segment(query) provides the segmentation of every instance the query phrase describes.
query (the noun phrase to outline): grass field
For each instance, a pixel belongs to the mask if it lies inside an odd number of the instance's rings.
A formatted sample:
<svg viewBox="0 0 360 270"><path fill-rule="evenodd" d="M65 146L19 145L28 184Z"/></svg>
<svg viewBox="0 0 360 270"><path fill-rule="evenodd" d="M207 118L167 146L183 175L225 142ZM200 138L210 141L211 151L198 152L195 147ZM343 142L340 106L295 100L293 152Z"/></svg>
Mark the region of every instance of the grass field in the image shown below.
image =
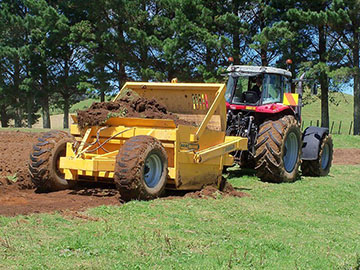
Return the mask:
<svg viewBox="0 0 360 270"><path fill-rule="evenodd" d="M235 171L230 171L228 179L234 186L251 196L242 198L194 199L180 197L172 200L160 199L148 202L134 201L119 207L107 206L90 209L83 214L82 218L74 217L69 214L37 214L12 218L0 217L0 269L7 269L350 269L360 269L360 209L358 205L360 166L334 166L329 177L321 178L306 178L291 184L272 184L259 182L254 176L242 175Z"/></svg>
<svg viewBox="0 0 360 270"><path fill-rule="evenodd" d="M332 125L332 121L334 121L333 129L333 133L338 133L339 129L340 121L342 121L340 129L341 134L349 134L350 125L353 120L353 96L347 94L339 93L330 93L329 96L330 129ZM311 96L311 102L303 107L302 116L304 124L304 128L311 125L316 125L318 120L321 125L321 102L319 97Z"/></svg>

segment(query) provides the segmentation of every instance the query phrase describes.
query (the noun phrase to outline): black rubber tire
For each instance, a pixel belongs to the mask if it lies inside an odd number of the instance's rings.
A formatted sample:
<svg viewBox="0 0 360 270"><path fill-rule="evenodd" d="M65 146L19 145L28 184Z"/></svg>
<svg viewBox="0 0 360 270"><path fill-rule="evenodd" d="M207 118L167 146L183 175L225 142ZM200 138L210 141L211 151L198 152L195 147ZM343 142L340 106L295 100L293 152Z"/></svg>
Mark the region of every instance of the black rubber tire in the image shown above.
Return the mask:
<svg viewBox="0 0 360 270"><path fill-rule="evenodd" d="M332 162L333 154L333 143L331 135L327 134L326 133L322 139L321 144L321 145L319 149L319 154L318 159L314 160L303 160L301 165L302 175L307 176L326 176L329 174ZM329 147L329 159L326 167L322 169L322 157L324 153L324 149L326 145Z"/></svg>
<svg viewBox="0 0 360 270"><path fill-rule="evenodd" d="M168 160L166 152L160 141L153 137L141 135L128 139L121 148L116 158L114 181L121 195L121 199L125 201L136 200L150 200L161 196L164 192L168 173ZM146 163L147 158L154 154L161 160L161 172L158 183L153 187L149 187L146 183L145 179Z"/></svg>
<svg viewBox="0 0 360 270"><path fill-rule="evenodd" d="M46 192L62 190L72 187L75 183L75 181L68 181L64 179L64 175L58 170L58 162L60 157L65 155L66 146L67 142L73 142L76 140L66 132L58 131L52 131L42 135L42 136L38 138L38 142L33 146L33 150L30 156L30 161L28 166L32 181L37 189L38 192Z"/></svg>
<svg viewBox="0 0 360 270"><path fill-rule="evenodd" d="M290 115L288 115L279 119L271 120L265 122L260 126L256 146L255 145L256 153L255 159L256 163L255 168L257 172L257 176L263 181L280 183L283 182L292 182L297 179L300 162L302 144L300 127L294 117ZM287 137L292 133L296 136L298 147L297 157L294 161L294 165L292 170L288 171L285 169L284 158L286 151L285 144Z"/></svg>

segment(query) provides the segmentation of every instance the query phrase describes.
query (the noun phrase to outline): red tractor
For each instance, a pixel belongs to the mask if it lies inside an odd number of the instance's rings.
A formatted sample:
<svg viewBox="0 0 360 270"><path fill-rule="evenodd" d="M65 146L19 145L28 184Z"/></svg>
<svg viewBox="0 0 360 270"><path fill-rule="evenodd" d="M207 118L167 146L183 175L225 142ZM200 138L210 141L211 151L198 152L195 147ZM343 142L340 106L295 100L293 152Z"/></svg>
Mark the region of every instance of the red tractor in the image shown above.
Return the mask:
<svg viewBox="0 0 360 270"><path fill-rule="evenodd" d="M227 135L248 137L248 150L233 153L238 164L242 167L255 169L259 178L264 181L277 182L291 182L297 180L299 167L301 166L302 175L313 176L324 176L329 173L332 161L333 147L332 139L327 128L313 127L307 127L302 134L300 127L301 119L302 95L302 84L303 78L299 78L296 89L296 93L291 93L294 88L291 71L277 68L260 66L246 66L230 65L227 70L229 77L225 97L228 114L227 121Z"/></svg>

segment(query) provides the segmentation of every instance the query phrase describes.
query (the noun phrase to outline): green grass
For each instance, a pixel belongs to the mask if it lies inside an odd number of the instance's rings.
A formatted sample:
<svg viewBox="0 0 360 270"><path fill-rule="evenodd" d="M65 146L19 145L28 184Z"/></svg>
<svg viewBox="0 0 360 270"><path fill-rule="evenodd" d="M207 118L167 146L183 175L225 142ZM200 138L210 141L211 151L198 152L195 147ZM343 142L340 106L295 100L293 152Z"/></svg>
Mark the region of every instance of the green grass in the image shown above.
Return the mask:
<svg viewBox="0 0 360 270"><path fill-rule="evenodd" d="M329 102L330 128L331 128L333 120L334 122L332 133L338 133L339 129L340 121L342 121L341 128L340 130L341 134L349 134L350 124L353 119L353 96L347 94L337 93L329 93L329 100L332 100L334 102ZM321 125L321 102L320 97L312 96L311 99L311 103L304 106L302 112L302 119L304 123L304 128L311 125L316 125L318 120Z"/></svg>
<svg viewBox="0 0 360 270"><path fill-rule="evenodd" d="M334 145L334 148L360 148L360 136L346 135L342 135L332 134L333 141Z"/></svg>
<svg viewBox="0 0 360 270"><path fill-rule="evenodd" d="M84 100L79 102L70 107L70 113L76 113L78 109L79 110L83 110L89 108L94 102L98 102L101 100L97 99L86 99Z"/></svg>
<svg viewBox="0 0 360 270"><path fill-rule="evenodd" d="M276 184L262 183L252 176L243 176L237 171L230 172L229 181L238 188L250 194L252 197L212 199L205 200L180 198L172 200L134 201L118 207L106 206L89 209L86 213L91 219L75 218L59 214L37 214L12 218L0 217L0 269L7 269L358 269L360 252L360 209L358 205L360 166L334 166L329 177L321 178L306 178L291 184Z"/></svg>

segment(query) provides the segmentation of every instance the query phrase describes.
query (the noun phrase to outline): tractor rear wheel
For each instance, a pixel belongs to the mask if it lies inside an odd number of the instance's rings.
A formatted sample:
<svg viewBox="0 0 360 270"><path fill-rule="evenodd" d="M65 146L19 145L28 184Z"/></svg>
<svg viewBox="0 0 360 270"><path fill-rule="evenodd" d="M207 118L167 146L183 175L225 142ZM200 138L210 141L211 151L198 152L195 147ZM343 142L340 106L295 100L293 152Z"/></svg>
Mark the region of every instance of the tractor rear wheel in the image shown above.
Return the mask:
<svg viewBox="0 0 360 270"><path fill-rule="evenodd" d="M121 148L116 158L114 181L121 195L121 199L127 201L135 199L142 200L146 200L153 199L162 195L164 191L168 173L168 161L166 152L160 141L153 137L142 135L133 137L127 140Z"/></svg>
<svg viewBox="0 0 360 270"><path fill-rule="evenodd" d="M298 169L300 164L301 148L301 133L300 128L295 118L291 114L278 119L264 122L260 127L255 149L256 149L256 155L255 159L256 163L257 176L263 181L276 182L291 182L295 181L298 174Z"/></svg>
<svg viewBox="0 0 360 270"><path fill-rule="evenodd" d="M38 142L33 147L32 153L30 154L29 171L31 175L31 179L38 191L42 192L46 192L62 190L72 187L75 182L69 182L64 178L64 174L58 169L60 157L66 156L66 144L69 142L75 142L74 138L65 132L59 131L51 131L38 138Z"/></svg>
<svg viewBox="0 0 360 270"><path fill-rule="evenodd" d="M302 174L305 176L324 176L328 175L332 163L333 151L333 143L331 135L327 134L326 133L321 142L321 145L319 151L319 155L317 159L315 160L303 160L301 166Z"/></svg>

